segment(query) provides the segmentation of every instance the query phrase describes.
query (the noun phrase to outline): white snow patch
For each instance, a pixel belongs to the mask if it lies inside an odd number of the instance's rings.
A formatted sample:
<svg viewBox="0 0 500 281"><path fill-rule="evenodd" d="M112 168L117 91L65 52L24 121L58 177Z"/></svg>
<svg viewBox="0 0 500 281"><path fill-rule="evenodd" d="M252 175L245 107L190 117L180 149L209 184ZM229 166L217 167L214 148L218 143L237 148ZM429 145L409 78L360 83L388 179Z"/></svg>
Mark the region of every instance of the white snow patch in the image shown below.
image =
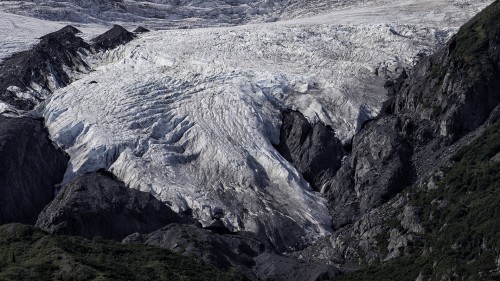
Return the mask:
<svg viewBox="0 0 500 281"><path fill-rule="evenodd" d="M16 52L24 51L39 42L39 37L58 30L69 24L71 24L80 29L82 32L81 36L87 38L93 37L107 30L109 27L102 26L98 26L94 24L75 24L68 22L55 22L47 20L43 20L30 17L12 14L2 11L2 6L0 6L0 61Z"/></svg>

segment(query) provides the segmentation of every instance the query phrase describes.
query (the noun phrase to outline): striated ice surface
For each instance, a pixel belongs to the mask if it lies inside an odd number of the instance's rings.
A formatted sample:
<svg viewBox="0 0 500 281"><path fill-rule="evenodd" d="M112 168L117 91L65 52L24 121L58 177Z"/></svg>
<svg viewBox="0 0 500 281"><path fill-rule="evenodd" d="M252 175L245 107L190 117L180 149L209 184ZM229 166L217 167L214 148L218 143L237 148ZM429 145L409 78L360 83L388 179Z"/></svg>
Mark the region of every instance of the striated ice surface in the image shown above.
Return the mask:
<svg viewBox="0 0 500 281"><path fill-rule="evenodd" d="M272 146L278 142L283 108L299 109L311 122L321 121L333 127L340 139L347 142L364 121L375 116L386 97L383 85L387 78L395 76L402 68L411 66L421 55L432 51L446 40L478 9L489 1L470 3L463 1L396 1L353 1L351 6L345 4L325 14L282 22L229 27L149 32L126 45L99 55L101 59L94 60L94 71L70 85L57 91L36 110L43 116L54 141L66 150L71 157L64 183L82 174L102 168L109 169L133 188L149 192L179 211L190 211L206 226L218 218L232 231L250 231L267 235L277 246L292 247L329 232L330 218L322 197L313 191L300 175ZM451 12L458 15L451 20L448 16ZM428 7L440 8L429 12Z"/></svg>

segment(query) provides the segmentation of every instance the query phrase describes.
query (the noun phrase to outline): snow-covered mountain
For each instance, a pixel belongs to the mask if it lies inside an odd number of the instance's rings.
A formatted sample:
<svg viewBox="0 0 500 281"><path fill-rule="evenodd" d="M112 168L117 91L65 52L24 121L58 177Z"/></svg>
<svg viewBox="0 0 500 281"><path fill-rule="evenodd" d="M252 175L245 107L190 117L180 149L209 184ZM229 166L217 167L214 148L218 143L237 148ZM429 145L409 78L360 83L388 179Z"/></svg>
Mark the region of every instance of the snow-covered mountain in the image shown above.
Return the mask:
<svg viewBox="0 0 500 281"><path fill-rule="evenodd" d="M434 1L365 1L167 1L147 2L125 1L2 2L3 15L7 12L45 19L92 23L82 30L90 34L106 22L125 22L129 25L144 24L155 27L220 26L200 29L163 30L143 34L128 44L96 55L83 56L93 70L73 83L56 91L33 112L44 117L52 139L72 157L62 185L82 174L107 168L131 187L149 192L179 212L190 212L206 226L219 219L230 231L247 231L267 235L276 246L290 249L330 232L331 219L321 194L314 192L298 171L273 148L279 141L282 111L286 109L297 109L313 123L322 122L332 127L341 141L347 143L366 120L376 116L387 97L384 85L388 78L394 78L424 55L438 48L468 19L491 1L438 0ZM40 33L37 29L19 44L24 49ZM33 25L46 24L52 28L52 22L33 19ZM257 23L281 18L290 20L268 23ZM227 26L249 22L253 25ZM158 12L165 17L158 20Z"/></svg>
<svg viewBox="0 0 500 281"><path fill-rule="evenodd" d="M126 23L132 22L158 28L179 27L184 28L193 27L229 25L236 25L254 21L275 21L286 6L286 1L281 0L277 1L245 0L241 1L235 0L214 0L210 1L188 0L156 0L136 1L70 0L68 1L31 1L9 2L2 3L8 12L44 19L85 23L98 23L105 24L111 21L115 22Z"/></svg>

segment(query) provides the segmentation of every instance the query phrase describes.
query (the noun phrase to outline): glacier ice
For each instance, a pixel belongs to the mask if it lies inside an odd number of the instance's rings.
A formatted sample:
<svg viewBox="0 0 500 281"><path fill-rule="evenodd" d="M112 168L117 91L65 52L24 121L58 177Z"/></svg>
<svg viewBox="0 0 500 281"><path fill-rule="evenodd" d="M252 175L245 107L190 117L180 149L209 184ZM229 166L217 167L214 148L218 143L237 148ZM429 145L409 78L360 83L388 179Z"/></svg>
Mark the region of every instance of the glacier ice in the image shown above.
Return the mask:
<svg viewBox="0 0 500 281"><path fill-rule="evenodd" d="M386 98L384 83L388 77L394 77L402 68L411 66L422 53L429 53L451 36L463 22L489 1L478 1L467 6L449 5L464 1L339 1L340 7L324 3L328 1L312 1L326 5L326 11L315 12L311 15L298 12L309 2L296 1L282 12L290 21L229 27L157 31L144 34L128 44L88 59L94 70L77 81L55 92L37 108L36 113L42 115L54 141L72 156L63 184L79 175L102 168L109 169L131 187L151 193L178 211L189 211L206 226L219 219L232 231L250 231L266 235L279 247L293 247L330 231L330 219L324 200L273 147L279 139L282 111L287 108L301 111L311 122L321 121L333 127L341 140L347 143L364 121L375 116ZM428 7L440 7L430 14Z"/></svg>
<svg viewBox="0 0 500 281"><path fill-rule="evenodd" d="M297 237L321 235L328 232L330 220L323 198L314 192L293 167L278 154L271 144L278 142L282 108L290 107L298 109L314 121L321 120L333 126L344 141L356 131L361 110L368 110L368 118L375 115L384 96L383 79L370 74L369 63L354 60L364 55L379 61L382 51L370 52L352 41L342 42L338 38L344 34L355 38L364 31L355 28L313 27L322 31L316 35L308 28L278 26L262 29L258 27L247 28L156 32L146 35L126 46L105 54L108 61L86 77L55 93L44 105L43 114L53 138L71 155L71 164L65 176L66 182L78 175L106 167L132 187L149 192L179 211L190 210L206 226L218 217L232 231L264 232L276 244L291 242L276 230L287 230ZM384 26L372 28L372 32L387 33Z"/></svg>

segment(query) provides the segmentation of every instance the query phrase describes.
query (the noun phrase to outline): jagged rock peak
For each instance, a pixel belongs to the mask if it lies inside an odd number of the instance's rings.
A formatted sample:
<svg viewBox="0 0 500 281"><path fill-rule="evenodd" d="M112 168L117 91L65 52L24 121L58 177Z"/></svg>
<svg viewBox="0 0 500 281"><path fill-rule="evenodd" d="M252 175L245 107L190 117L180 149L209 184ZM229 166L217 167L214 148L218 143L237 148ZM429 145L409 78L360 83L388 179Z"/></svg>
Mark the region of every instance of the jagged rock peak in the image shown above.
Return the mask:
<svg viewBox="0 0 500 281"><path fill-rule="evenodd" d="M39 38L42 39L52 37L58 37L62 35L68 34L72 34L73 35L81 33L81 31L75 27L71 25L68 25L56 31L45 35Z"/></svg>
<svg viewBox="0 0 500 281"><path fill-rule="evenodd" d="M128 31L120 25L114 25L111 29L104 33L92 39L93 44L92 46L97 50L108 50L127 43L134 39L136 36L132 33Z"/></svg>

